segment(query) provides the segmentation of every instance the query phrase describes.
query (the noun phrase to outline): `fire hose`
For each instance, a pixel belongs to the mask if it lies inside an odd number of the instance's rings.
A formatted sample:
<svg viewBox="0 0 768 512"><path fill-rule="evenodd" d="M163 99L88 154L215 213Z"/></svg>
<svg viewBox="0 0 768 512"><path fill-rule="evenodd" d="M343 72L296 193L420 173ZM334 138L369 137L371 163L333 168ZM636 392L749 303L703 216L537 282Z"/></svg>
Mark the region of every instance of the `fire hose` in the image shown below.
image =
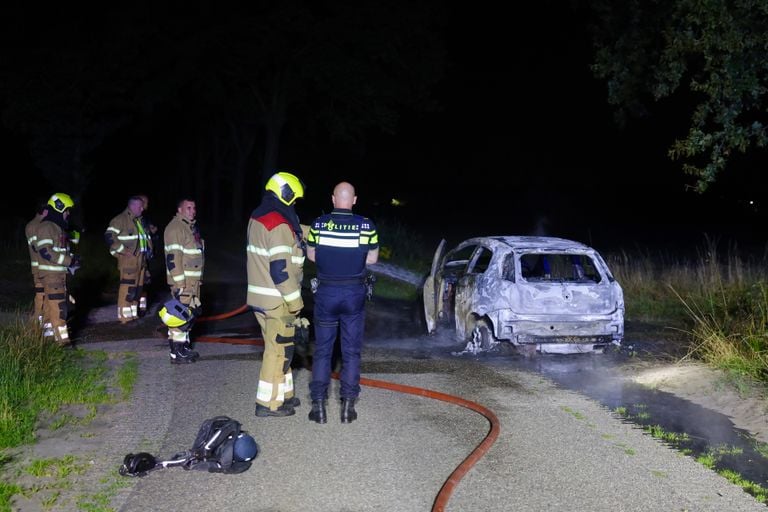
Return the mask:
<svg viewBox="0 0 768 512"><path fill-rule="evenodd" d="M483 440L475 448L449 476L443 484L434 501L432 512L443 512L455 488L468 471L485 455L498 437L500 430L500 423L495 413L480 404L459 397L421 388L404 385L381 380L372 379L361 377L359 384L439 400L464 407L482 415L490 422L490 429ZM195 339L200 342L215 343L243 344L263 346L263 339L259 338L246 339L204 336ZM250 310L246 304L234 310L223 314L198 317L197 322L208 322L230 318ZM338 372L332 372L332 378L339 380Z"/></svg>

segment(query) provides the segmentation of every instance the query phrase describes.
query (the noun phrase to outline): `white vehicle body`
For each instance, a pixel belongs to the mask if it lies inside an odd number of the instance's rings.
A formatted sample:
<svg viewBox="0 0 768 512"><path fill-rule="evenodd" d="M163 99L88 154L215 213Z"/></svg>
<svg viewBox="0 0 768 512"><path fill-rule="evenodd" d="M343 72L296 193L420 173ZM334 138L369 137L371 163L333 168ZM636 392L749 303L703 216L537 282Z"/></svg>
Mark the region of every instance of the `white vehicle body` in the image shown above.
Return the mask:
<svg viewBox="0 0 768 512"><path fill-rule="evenodd" d="M434 256L431 271L424 284L423 293L425 318L428 332L433 334L439 326L454 327L457 340L468 342L465 351L474 353L492 349L503 342L545 353L602 352L606 346L620 344L624 335L624 302L622 289L597 251L581 243L561 238L537 236L494 236L467 239L446 253L443 239Z"/></svg>

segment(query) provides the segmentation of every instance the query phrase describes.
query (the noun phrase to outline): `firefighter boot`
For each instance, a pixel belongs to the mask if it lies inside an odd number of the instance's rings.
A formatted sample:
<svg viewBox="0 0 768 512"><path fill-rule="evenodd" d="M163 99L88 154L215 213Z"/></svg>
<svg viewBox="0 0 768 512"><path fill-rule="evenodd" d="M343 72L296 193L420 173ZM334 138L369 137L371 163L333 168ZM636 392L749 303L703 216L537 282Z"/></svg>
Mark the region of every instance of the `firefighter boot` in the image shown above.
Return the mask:
<svg viewBox="0 0 768 512"><path fill-rule="evenodd" d="M324 424L327 422L326 411L326 404L325 400L312 400L312 408L308 416L309 420L320 424Z"/></svg>
<svg viewBox="0 0 768 512"><path fill-rule="evenodd" d="M194 359L185 352L183 352L183 343L176 343L169 340L170 354L170 359L172 364L182 364L193 363Z"/></svg>
<svg viewBox="0 0 768 512"><path fill-rule="evenodd" d="M183 343L183 348L189 355L191 357L196 361L199 357L199 353L196 351L192 350L192 346L191 342L188 340Z"/></svg>
<svg viewBox="0 0 768 512"><path fill-rule="evenodd" d="M354 408L355 398L343 398L341 402L341 423L350 423L357 419L357 413Z"/></svg>

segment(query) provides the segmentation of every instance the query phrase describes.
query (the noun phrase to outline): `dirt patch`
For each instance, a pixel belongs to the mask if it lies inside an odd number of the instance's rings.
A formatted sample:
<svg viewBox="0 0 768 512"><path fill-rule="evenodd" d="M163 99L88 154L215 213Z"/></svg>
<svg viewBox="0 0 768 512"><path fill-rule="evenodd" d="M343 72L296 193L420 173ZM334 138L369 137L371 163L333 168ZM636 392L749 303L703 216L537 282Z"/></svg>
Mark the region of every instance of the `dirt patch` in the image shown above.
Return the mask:
<svg viewBox="0 0 768 512"><path fill-rule="evenodd" d="M700 363L690 362L676 363L640 362L626 367L622 369L626 378L638 384L669 393L725 415L730 418L736 427L748 431L759 441L768 443L768 391L763 384L734 377L721 370L715 369Z"/></svg>

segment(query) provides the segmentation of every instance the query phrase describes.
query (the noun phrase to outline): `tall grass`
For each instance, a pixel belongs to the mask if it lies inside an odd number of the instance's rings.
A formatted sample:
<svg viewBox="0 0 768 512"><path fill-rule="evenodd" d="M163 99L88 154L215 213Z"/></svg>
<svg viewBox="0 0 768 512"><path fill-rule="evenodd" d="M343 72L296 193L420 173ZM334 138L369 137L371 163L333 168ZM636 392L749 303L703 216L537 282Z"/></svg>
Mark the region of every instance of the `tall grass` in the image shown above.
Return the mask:
<svg viewBox="0 0 768 512"><path fill-rule="evenodd" d="M628 319L662 322L685 330L691 342L686 357L698 359L737 375L768 382L768 258L765 254L749 257L741 255L735 246L729 246L722 254L716 241L708 238L693 260L678 260L663 256L621 254L608 258L612 270L624 289Z"/></svg>
<svg viewBox="0 0 768 512"><path fill-rule="evenodd" d="M89 356L85 351L66 349L43 337L37 322L18 314L14 319L0 327L0 449L21 445L32 441L37 420L42 412L54 414L62 407L68 404L98 404L109 400L104 379L106 367L104 358Z"/></svg>
<svg viewBox="0 0 768 512"><path fill-rule="evenodd" d="M379 235L380 253L380 261L389 261L409 270L424 273L428 271L439 240L434 243L429 242L424 236L405 225L395 219L382 218L377 220L377 231Z"/></svg>

